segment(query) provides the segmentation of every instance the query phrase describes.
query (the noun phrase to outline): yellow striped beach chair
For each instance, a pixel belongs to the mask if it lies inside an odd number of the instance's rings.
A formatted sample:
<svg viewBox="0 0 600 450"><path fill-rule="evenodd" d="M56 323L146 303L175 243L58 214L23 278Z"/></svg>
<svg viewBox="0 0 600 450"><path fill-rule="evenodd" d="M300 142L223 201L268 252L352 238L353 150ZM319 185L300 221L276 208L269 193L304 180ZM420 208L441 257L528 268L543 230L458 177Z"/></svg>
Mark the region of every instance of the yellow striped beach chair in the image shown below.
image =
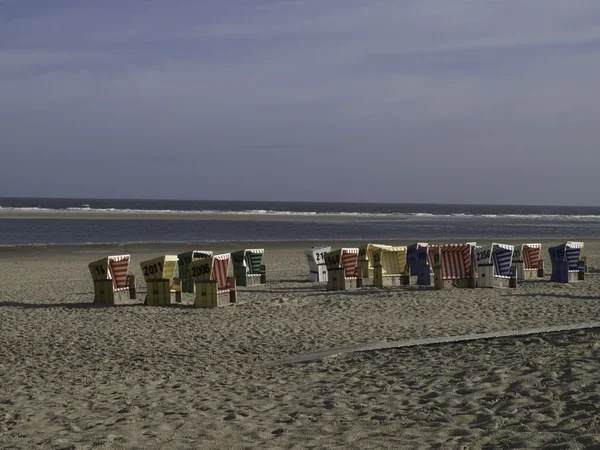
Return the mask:
<svg viewBox="0 0 600 450"><path fill-rule="evenodd" d="M146 304L150 306L165 306L171 304L171 293L175 293L176 302L181 302L181 284L180 279L175 277L175 272L178 262L178 257L175 255L164 255L139 263L146 283L147 289Z"/></svg>
<svg viewBox="0 0 600 450"><path fill-rule="evenodd" d="M397 286L401 286L410 285L410 267L407 263L407 247L401 246L396 247L391 247L379 248L373 252L374 276L373 284L378 287Z"/></svg>

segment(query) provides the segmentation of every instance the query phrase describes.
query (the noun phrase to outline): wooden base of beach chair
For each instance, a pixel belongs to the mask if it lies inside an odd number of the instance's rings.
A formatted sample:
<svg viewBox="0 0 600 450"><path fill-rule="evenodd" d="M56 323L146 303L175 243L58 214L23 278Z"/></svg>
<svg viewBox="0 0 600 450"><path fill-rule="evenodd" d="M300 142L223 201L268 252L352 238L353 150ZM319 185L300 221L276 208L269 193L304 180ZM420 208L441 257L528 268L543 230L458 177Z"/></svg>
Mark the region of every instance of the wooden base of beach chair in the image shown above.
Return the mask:
<svg viewBox="0 0 600 450"><path fill-rule="evenodd" d="M525 276L524 261L518 260L514 260L511 267L513 268L515 274L518 281L521 281L525 279Z"/></svg>
<svg viewBox="0 0 600 450"><path fill-rule="evenodd" d="M588 264L587 257L583 256L585 257L582 257L579 263L581 272L582 268L584 273L588 273Z"/></svg>
<svg viewBox="0 0 600 450"><path fill-rule="evenodd" d="M94 280L94 304L101 305L113 306L115 303L115 297L113 287L113 282L110 278L106 280Z"/></svg>
<svg viewBox="0 0 600 450"><path fill-rule="evenodd" d="M359 276L360 276L364 279L373 279L374 277L374 272L373 268L369 268L369 262L368 260L364 260L360 261L360 259L357 264Z"/></svg>
<svg viewBox="0 0 600 450"><path fill-rule="evenodd" d="M196 288L195 307L200 308L207 308L223 306L237 303L237 293L235 288L236 286L234 279L232 277L227 280L232 287L228 289L219 290L217 281L213 280L196 280Z"/></svg>
<svg viewBox="0 0 600 450"><path fill-rule="evenodd" d="M129 294L129 299L136 299L136 291L135 276L133 275L127 275L127 282Z"/></svg>
<svg viewBox="0 0 600 450"><path fill-rule="evenodd" d="M537 278L544 278L544 262L543 260L539 260L537 272Z"/></svg>
<svg viewBox="0 0 600 450"><path fill-rule="evenodd" d="M386 287L403 286L407 286L411 284L410 275L383 275L382 266L375 266L373 273L373 285L377 287Z"/></svg>
<svg viewBox="0 0 600 450"><path fill-rule="evenodd" d="M561 283L568 283L580 281L584 280L585 276L584 271L577 271L569 270L569 266L568 262L553 262L552 266L552 270L551 281Z"/></svg>
<svg viewBox="0 0 600 450"><path fill-rule="evenodd" d="M166 306L171 304L171 281L168 279L161 279L163 280L146 281L147 289L146 305L151 306Z"/></svg>
<svg viewBox="0 0 600 450"><path fill-rule="evenodd" d="M380 277L375 277L374 280L373 285L377 287L387 287L406 286L410 286L410 279L405 275L387 275Z"/></svg>
<svg viewBox="0 0 600 450"><path fill-rule="evenodd" d="M465 288L474 288L476 283L475 284L475 279L471 277L467 278L453 279L443 279L441 275L441 268L434 268L434 285L435 289Z"/></svg>
<svg viewBox="0 0 600 450"><path fill-rule="evenodd" d="M181 281L181 292L190 293L194 294L195 290L195 286L194 281L191 277L182 278Z"/></svg>
<svg viewBox="0 0 600 450"><path fill-rule="evenodd" d="M247 287L250 286L254 286L266 283L266 274L247 274L243 273L241 274L236 274L235 278L237 286L243 286Z"/></svg>
<svg viewBox="0 0 600 450"><path fill-rule="evenodd" d="M328 274L328 278L326 290L331 291L335 291L356 289L362 287L363 280L359 277L345 277L345 271L342 267L338 269L329 269Z"/></svg>
<svg viewBox="0 0 600 450"><path fill-rule="evenodd" d="M328 280L328 274L327 269L325 264L321 264L317 265L318 270L316 272L312 271L309 273L308 277L308 281L315 282L327 282Z"/></svg>
<svg viewBox="0 0 600 450"><path fill-rule="evenodd" d="M479 264L478 269L478 281L477 286L480 288L494 288L494 268L493 264Z"/></svg>
<svg viewBox="0 0 600 450"><path fill-rule="evenodd" d="M524 277L523 275L523 280L536 280L541 277L539 275L539 270L541 269L526 269L523 271Z"/></svg>

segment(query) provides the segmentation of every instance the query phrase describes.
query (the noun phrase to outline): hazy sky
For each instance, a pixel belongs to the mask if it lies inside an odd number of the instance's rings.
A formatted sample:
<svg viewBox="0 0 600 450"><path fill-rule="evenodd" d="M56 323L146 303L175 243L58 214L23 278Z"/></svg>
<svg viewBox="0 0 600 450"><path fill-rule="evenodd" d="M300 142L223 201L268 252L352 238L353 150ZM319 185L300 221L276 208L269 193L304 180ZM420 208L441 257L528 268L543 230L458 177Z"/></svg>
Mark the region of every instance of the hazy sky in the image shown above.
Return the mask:
<svg viewBox="0 0 600 450"><path fill-rule="evenodd" d="M230 0L168 1L0 0L0 196L24 196L339 201L573 204L600 205L600 0Z"/></svg>

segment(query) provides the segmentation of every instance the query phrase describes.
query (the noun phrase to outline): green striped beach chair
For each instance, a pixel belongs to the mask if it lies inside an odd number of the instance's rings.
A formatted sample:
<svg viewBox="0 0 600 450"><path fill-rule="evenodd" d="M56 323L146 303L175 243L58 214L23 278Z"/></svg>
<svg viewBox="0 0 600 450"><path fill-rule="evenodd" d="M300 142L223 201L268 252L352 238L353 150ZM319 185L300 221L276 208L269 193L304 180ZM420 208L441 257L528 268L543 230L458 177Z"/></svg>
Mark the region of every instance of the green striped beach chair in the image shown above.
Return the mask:
<svg viewBox="0 0 600 450"><path fill-rule="evenodd" d="M213 252L204 250L195 250L178 254L178 265L182 288L182 292L190 293L194 293L195 284L190 270L190 266L193 261L213 256Z"/></svg>
<svg viewBox="0 0 600 450"><path fill-rule="evenodd" d="M245 249L231 254L233 264L234 274L237 286L251 286L266 283L266 267L262 264L262 260L264 253L264 249Z"/></svg>

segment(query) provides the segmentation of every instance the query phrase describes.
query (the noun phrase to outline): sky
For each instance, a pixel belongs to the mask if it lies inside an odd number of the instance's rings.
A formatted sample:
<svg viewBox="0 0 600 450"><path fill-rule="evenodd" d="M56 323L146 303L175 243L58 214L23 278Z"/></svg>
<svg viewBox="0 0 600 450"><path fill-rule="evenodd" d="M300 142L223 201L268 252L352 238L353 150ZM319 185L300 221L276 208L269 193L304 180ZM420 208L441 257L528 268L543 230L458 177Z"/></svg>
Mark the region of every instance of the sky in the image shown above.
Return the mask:
<svg viewBox="0 0 600 450"><path fill-rule="evenodd" d="M205 0L192 1L0 0L0 197L17 196L253 200L600 205L600 1L592 0Z"/></svg>

